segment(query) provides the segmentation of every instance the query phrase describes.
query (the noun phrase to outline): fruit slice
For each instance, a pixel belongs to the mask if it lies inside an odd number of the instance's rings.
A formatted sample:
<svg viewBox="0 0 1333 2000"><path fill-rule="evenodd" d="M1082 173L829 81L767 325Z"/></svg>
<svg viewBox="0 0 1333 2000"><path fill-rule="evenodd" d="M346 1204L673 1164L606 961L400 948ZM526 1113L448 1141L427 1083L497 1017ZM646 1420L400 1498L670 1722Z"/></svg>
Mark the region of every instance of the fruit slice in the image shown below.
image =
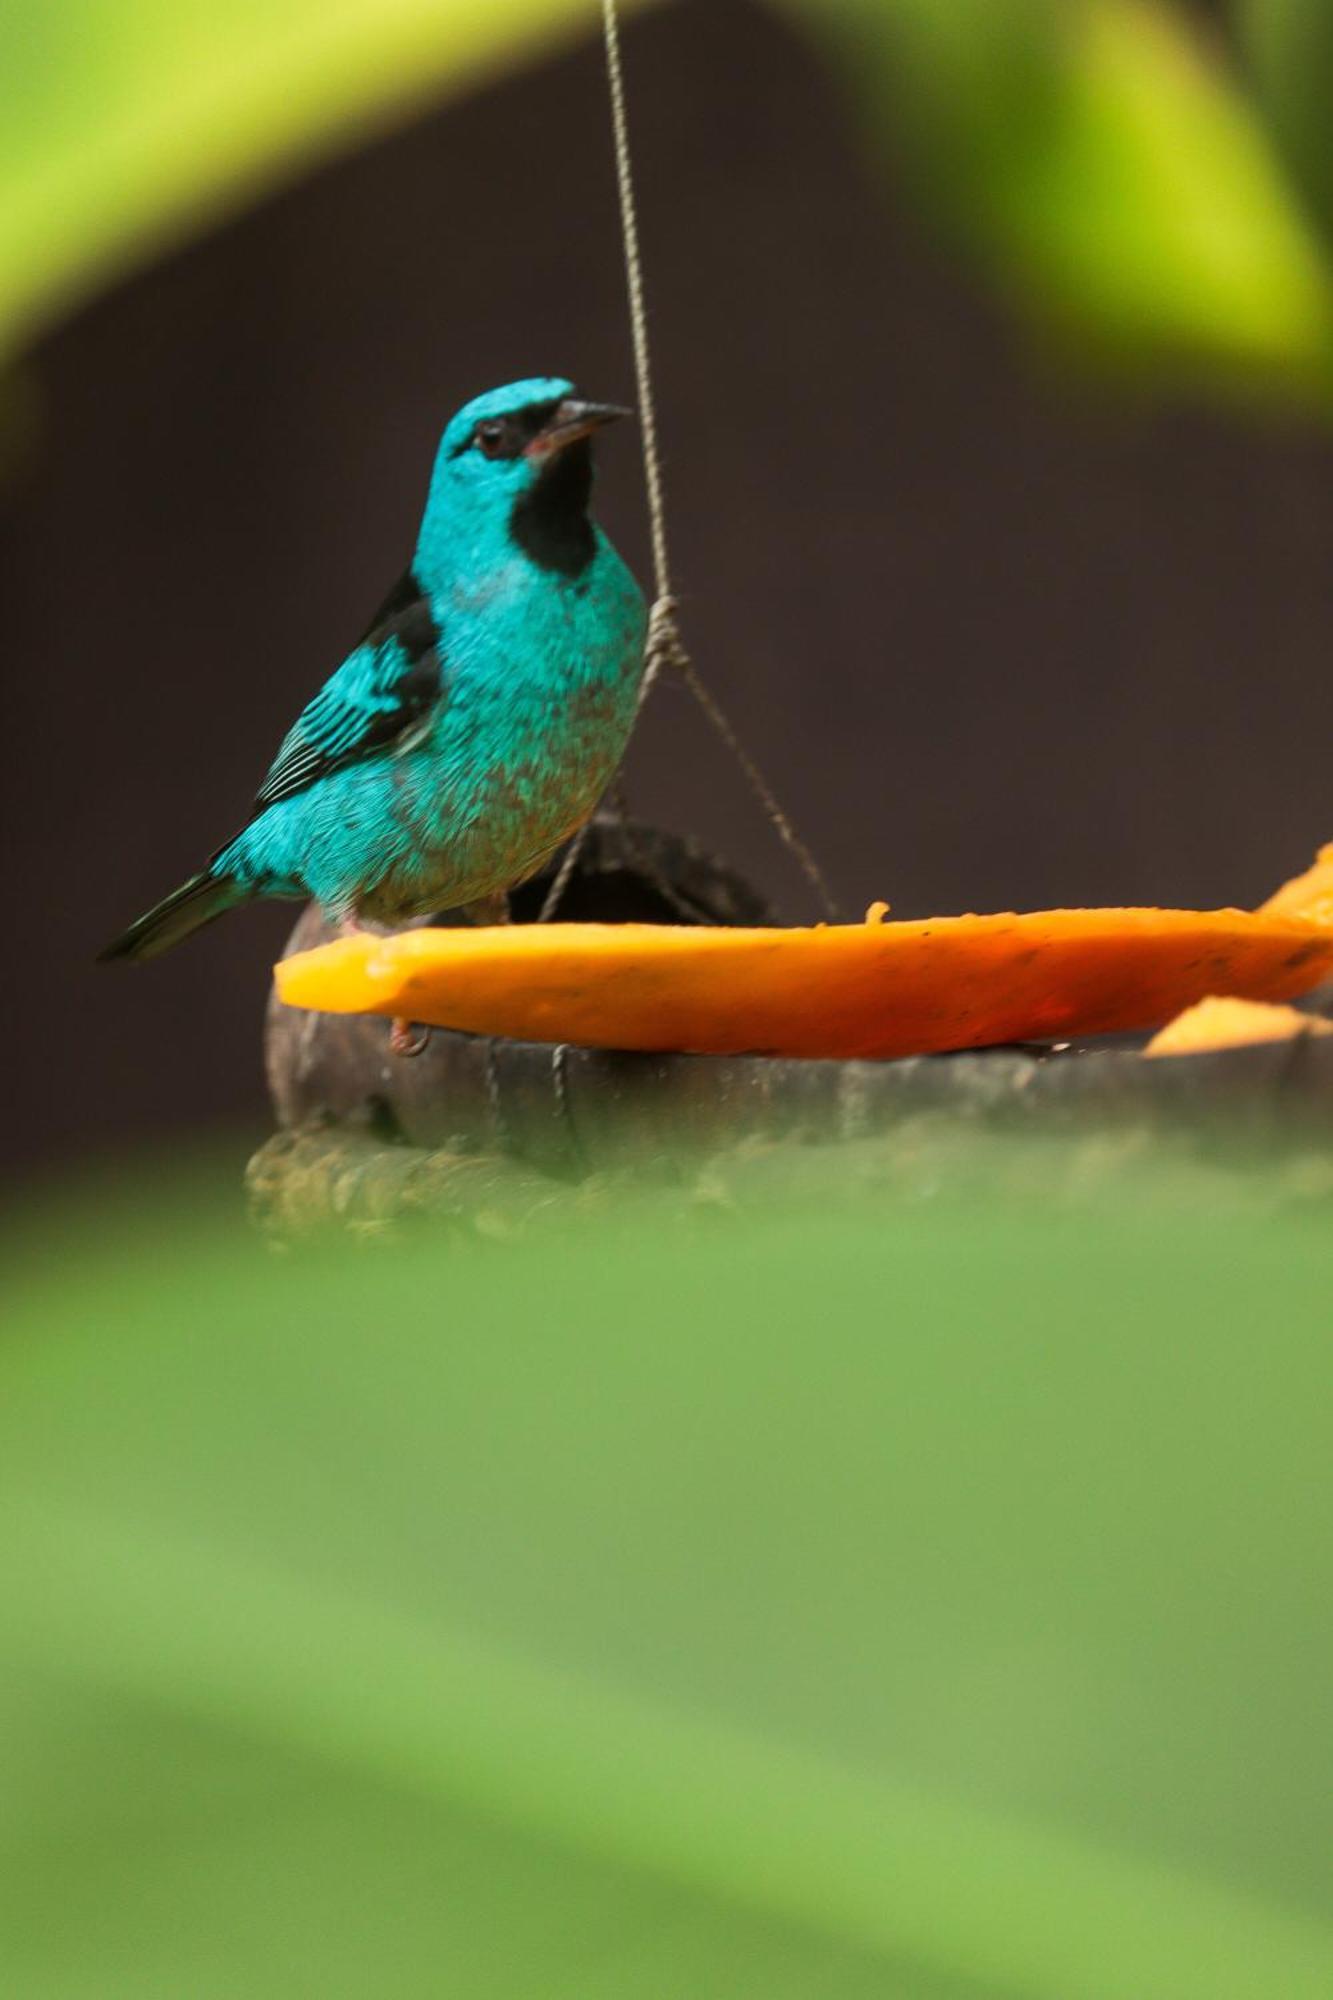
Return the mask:
<svg viewBox="0 0 1333 2000"><path fill-rule="evenodd" d="M1156 1033L1143 1052L1146 1057L1155 1058L1213 1052L1258 1044L1333 1035L1333 1022L1286 1005L1211 995L1175 1017Z"/></svg>
<svg viewBox="0 0 1333 2000"><path fill-rule="evenodd" d="M376 1013L474 1033L611 1048L838 1058L885 1057L1153 1028L1209 994L1287 1001L1333 974L1333 847L1311 871L1282 890L1260 912L1087 909L881 922L878 905L865 924L777 929L571 924L408 931L392 937L356 936L296 956L276 967L277 993L287 1004L317 1010Z"/></svg>

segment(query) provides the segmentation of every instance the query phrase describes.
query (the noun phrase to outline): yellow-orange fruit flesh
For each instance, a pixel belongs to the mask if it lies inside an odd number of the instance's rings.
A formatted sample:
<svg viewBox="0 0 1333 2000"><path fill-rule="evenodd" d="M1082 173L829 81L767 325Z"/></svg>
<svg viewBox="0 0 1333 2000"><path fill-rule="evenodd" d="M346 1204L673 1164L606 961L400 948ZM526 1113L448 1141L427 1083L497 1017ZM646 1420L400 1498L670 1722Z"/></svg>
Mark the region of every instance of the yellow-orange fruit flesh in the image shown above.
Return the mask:
<svg viewBox="0 0 1333 2000"><path fill-rule="evenodd" d="M586 924L413 931L391 938L355 937L297 956L276 968L279 996L291 1005L334 1011L368 1011L482 1034L614 1048L825 1057L885 1057L1154 1027L1210 993L1273 1001L1293 998L1333 973L1333 928L1308 915L1273 908L1263 911L1074 910L797 929L732 929Z"/></svg>
<svg viewBox="0 0 1333 2000"><path fill-rule="evenodd" d="M1333 1022L1286 1005L1211 995L1176 1016L1156 1033L1143 1052L1149 1058L1196 1054L1333 1033Z"/></svg>

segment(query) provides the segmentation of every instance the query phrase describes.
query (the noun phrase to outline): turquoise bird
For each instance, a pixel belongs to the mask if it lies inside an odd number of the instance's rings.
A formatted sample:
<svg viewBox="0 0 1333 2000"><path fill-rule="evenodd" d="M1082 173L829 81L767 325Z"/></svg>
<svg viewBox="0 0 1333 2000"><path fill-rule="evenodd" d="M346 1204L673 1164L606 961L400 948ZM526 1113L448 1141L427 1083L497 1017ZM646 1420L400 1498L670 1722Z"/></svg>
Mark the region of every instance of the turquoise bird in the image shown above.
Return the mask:
<svg viewBox="0 0 1333 2000"><path fill-rule="evenodd" d="M589 817L615 772L635 718L646 636L645 600L627 566L590 515L593 432L628 411L583 400L568 380L538 377L495 390L466 404L448 424L439 447L413 561L360 640L290 729L260 789L250 819L207 865L106 947L101 959L150 959L233 907L258 898L315 898L331 921L350 931L464 906L482 919L502 916L502 894L534 873Z"/></svg>

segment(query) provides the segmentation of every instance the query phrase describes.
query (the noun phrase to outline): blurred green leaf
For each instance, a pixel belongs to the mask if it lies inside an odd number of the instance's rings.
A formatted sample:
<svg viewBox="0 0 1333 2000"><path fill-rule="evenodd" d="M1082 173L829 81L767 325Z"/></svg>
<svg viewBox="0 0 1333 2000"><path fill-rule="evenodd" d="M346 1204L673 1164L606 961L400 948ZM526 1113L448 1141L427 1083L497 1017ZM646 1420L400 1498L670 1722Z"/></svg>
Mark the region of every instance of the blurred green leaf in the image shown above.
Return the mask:
<svg viewBox="0 0 1333 2000"><path fill-rule="evenodd" d="M1248 103L1173 7L1132 0L787 0L849 60L872 122L916 158L924 200L944 203L975 237L1003 283L1037 321L1131 363L1326 396L1333 352L1333 297L1325 258ZM182 8L169 0L11 0L0 19L7 111L0 137L0 351L25 340L96 285L327 149L356 142L378 122L516 58L539 55L559 33L596 24L594 0L241 0L229 8ZM1308 185L1320 186L1329 11L1297 0L1249 0L1258 63Z"/></svg>
<svg viewBox="0 0 1333 2000"><path fill-rule="evenodd" d="M1266 111L1296 176L1327 227L1333 229L1333 151L1328 140L1333 115L1333 10L1326 0L1239 0L1237 13L1243 39Z"/></svg>
<svg viewBox="0 0 1333 2000"><path fill-rule="evenodd" d="M356 143L385 118L513 60L541 54L558 33L596 22L593 0L318 0L230 0L226 6L181 5L178 0L8 0L0 13L0 74L4 77L5 113L0 125L0 348L9 350L100 282L332 146Z"/></svg>
<svg viewBox="0 0 1333 2000"><path fill-rule="evenodd" d="M1326 397L1333 375L1333 292L1326 257L1250 104L1177 7L1138 0L812 0L802 11L833 37L876 129L908 144L928 199L941 201L984 250L999 280L1037 321L1125 363Z"/></svg>
<svg viewBox="0 0 1333 2000"><path fill-rule="evenodd" d="M1333 1807L1328 1750L1329 1257L1323 1220L1230 1221L1163 1200L1138 1164L1138 1197L1078 1215L984 1200L885 1204L848 1191L839 1151L812 1151L802 1194L740 1218L684 1219L678 1201L643 1197L616 1227L572 1217L513 1241L270 1257L162 1201L25 1228L0 1364L0 1851L0 1987L30 2000L232 2000L235 1995L659 1996L928 2000L1321 2000L1333 1986L1326 1874Z"/></svg>

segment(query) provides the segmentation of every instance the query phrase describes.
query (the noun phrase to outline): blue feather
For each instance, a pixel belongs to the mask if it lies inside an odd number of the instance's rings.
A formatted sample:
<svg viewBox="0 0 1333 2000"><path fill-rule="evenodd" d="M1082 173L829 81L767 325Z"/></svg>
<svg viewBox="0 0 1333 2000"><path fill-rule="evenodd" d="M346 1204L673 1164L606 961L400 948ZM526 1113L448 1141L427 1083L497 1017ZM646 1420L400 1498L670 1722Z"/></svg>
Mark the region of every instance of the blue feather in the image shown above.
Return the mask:
<svg viewBox="0 0 1333 2000"><path fill-rule="evenodd" d="M615 772L636 713L646 625L643 597L626 566L589 514L592 431L618 412L582 402L562 378L533 378L475 399L452 419L441 440L411 569L389 595L371 627L288 730L243 830L213 856L205 871L107 948L110 956L148 957L235 903L258 897L315 897L330 915L393 922L493 896L534 872L590 814Z"/></svg>
<svg viewBox="0 0 1333 2000"><path fill-rule="evenodd" d="M263 808L331 774L346 762L375 748L401 747L428 724L443 693L443 679L433 619L415 602L353 651L304 710L286 736L257 796L256 808ZM414 629L418 637L414 645L407 636Z"/></svg>

